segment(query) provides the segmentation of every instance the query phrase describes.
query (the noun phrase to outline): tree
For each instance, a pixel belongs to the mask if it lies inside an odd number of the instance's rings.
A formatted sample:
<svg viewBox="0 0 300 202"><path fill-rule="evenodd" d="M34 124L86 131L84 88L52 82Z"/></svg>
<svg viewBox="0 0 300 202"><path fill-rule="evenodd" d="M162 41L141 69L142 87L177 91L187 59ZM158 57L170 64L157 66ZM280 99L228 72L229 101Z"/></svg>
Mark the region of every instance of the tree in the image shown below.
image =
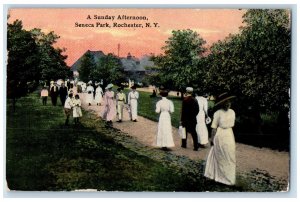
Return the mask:
<svg viewBox="0 0 300 202"><path fill-rule="evenodd" d="M80 79L85 82L92 80L92 69L93 71L96 67L96 64L93 56L89 51L82 57L81 62L81 64L78 70Z"/></svg>
<svg viewBox="0 0 300 202"><path fill-rule="evenodd" d="M226 40L218 42L211 47L211 53L208 58L210 66L209 73L211 89L216 95L222 91L230 91L236 95L239 103L239 110L246 110L250 108L259 123L260 117L259 112L281 111L285 111L290 102L289 98L291 58L291 37L288 12L286 10L254 9L250 9L243 15L245 26L241 27L241 33L229 36Z"/></svg>
<svg viewBox="0 0 300 202"><path fill-rule="evenodd" d="M14 110L16 101L18 98L27 94L29 90L34 90L41 79L54 78L52 79L64 78L68 75L70 71L67 67L65 62L66 56L62 55L63 50L58 48L54 48L53 45L59 37L52 32L45 34L39 29L34 29L30 31L27 31L23 29L22 21L16 19L12 24L8 24L7 37L8 54L7 75L7 97L13 100L13 104Z"/></svg>
<svg viewBox="0 0 300 202"><path fill-rule="evenodd" d="M59 79L63 79L69 77L71 72L64 61L67 59L67 56L63 55L64 50L66 49L54 48L53 46L57 41L60 37L57 35L52 31L47 34L43 33L40 29L35 28L30 31L35 40L35 41L39 48L39 55L40 61L39 66L41 77L42 80L46 80L48 81L52 79L56 80Z"/></svg>
<svg viewBox="0 0 300 202"><path fill-rule="evenodd" d="M38 47L31 35L31 33L23 29L22 21L16 20L12 24L8 24L7 37L8 58L7 71L7 97L13 99L13 107L15 111L15 103L18 98L27 94L27 82L39 81L39 71L38 67L39 61L36 56L38 53Z"/></svg>
<svg viewBox="0 0 300 202"><path fill-rule="evenodd" d="M91 77L94 81L98 81L101 79L103 82L103 86L105 86L110 83L113 83L119 85L123 82L125 81L125 76L120 59L116 56L110 53L109 54L102 57L99 60L96 67L91 70Z"/></svg>
<svg viewBox="0 0 300 202"><path fill-rule="evenodd" d="M159 67L159 73L162 80L164 86L171 89L183 91L186 86L194 86L196 81L198 77L202 72L201 68L198 68L199 64L203 58L203 53L207 50L203 47L206 42L195 31L189 30L182 30L172 31L172 35L165 43L167 44L161 49L164 50L164 55L159 55L154 57L154 61L155 65Z"/></svg>

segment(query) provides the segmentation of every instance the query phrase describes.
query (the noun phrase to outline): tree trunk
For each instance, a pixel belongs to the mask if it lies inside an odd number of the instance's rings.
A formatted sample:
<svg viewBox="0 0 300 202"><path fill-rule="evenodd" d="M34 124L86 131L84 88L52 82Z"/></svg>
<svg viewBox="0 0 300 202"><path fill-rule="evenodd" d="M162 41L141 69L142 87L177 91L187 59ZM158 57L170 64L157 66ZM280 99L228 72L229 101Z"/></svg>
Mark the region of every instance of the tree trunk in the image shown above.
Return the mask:
<svg viewBox="0 0 300 202"><path fill-rule="evenodd" d="M180 92L181 96L180 94L181 97L181 100L185 99L184 98L184 91L181 90Z"/></svg>
<svg viewBox="0 0 300 202"><path fill-rule="evenodd" d="M15 112L16 108L16 101L17 101L15 97L13 99L13 104L12 102L13 108L13 112Z"/></svg>

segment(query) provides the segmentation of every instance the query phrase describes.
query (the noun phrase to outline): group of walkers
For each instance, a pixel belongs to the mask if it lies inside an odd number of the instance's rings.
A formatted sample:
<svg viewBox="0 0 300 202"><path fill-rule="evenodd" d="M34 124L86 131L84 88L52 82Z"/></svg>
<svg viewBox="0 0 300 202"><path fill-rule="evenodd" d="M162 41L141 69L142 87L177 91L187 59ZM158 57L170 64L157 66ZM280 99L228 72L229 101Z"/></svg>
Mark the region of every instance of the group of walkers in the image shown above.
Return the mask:
<svg viewBox="0 0 300 202"><path fill-rule="evenodd" d="M41 94L42 101L43 105L47 105L47 100L48 96L50 96L52 105L55 106L57 105L57 100L59 96L62 106L64 106L66 100L69 92L68 91L73 88L74 84L75 83L68 81L70 80L66 80L66 84L63 80L59 85L57 81L50 80L50 85L47 85L47 83L45 83L42 89Z"/></svg>
<svg viewBox="0 0 300 202"><path fill-rule="evenodd" d="M218 96L214 106L215 111L211 125L212 130L211 139L211 146L206 161L204 176L205 176L218 182L229 185L234 185L236 180L236 167L235 144L234 134L232 128L235 122L235 113L231 108L231 100L235 97L223 92L220 96ZM187 148L187 139L188 133L192 135L194 151L198 151L199 148L204 148L209 146L207 125L211 121L207 112L207 99L199 95L193 96L193 88L187 86L185 96L182 102L181 117L180 126L183 130L184 135L181 135L181 148ZM166 148L175 146L173 139L171 120L171 115L174 111L174 105L172 101L167 98L168 94L167 90L161 90L160 93L162 99L156 103L156 113L160 113L156 142L156 146L161 147L166 151Z"/></svg>
<svg viewBox="0 0 300 202"><path fill-rule="evenodd" d="M65 82L61 80L60 85L55 81L52 80L48 89L47 84L44 85L41 91L41 96L43 105L47 105L47 97L49 96L51 97L51 101L53 106L57 106L57 98L60 97L61 105L63 106L65 115L66 115L65 125L69 125L69 119L72 113L75 125L79 125L79 118L82 117L81 102L80 98L78 94L74 95L73 89L74 85L74 82L67 80L66 81L66 85Z"/></svg>
<svg viewBox="0 0 300 202"><path fill-rule="evenodd" d="M136 86L132 86L130 93L129 91L127 98L123 90L125 89L122 87L118 87L116 95L115 92L111 89L113 88L113 84L108 84L106 88L105 87L105 92L103 98L103 103L104 107L101 113L101 117L105 120L108 125L111 125L113 120L117 117L117 122L120 122L119 123L123 121L124 113L124 109L127 109L128 112L130 117L131 121L136 122L137 122L137 118L138 110L137 112L138 104L139 94L136 90Z"/></svg>
<svg viewBox="0 0 300 202"><path fill-rule="evenodd" d="M193 150L197 151L201 148L211 148L207 157L204 175L209 178L214 179L215 181L229 185L235 185L236 160L235 153L235 141L232 129L235 122L235 113L231 108L231 101L234 97L225 93L217 97L214 107L215 111L211 125L211 137L209 143L207 124L211 122L208 112L208 107L207 98L199 95L194 96L193 88L187 86L185 95L182 103L180 125L184 132L181 135L181 148L187 148L187 140L190 133L193 141ZM104 93L99 83L95 83L96 89L92 86L91 80L85 90L86 105L90 106L95 102L97 106L104 105L100 115L102 119L106 121L107 125L110 126L115 118L119 123L123 121L124 109L127 109L132 122L137 122L139 92L136 90L136 86L132 86L130 91L126 97L123 87L118 87L116 94L113 90L113 84L108 84L105 88ZM156 147L160 147L164 150L168 150L175 146L173 138L171 119L171 115L174 111L174 105L172 101L168 99L168 90L164 89L160 89L160 94L162 98L156 104L155 112L159 114L159 118L155 144ZM66 117L65 125L69 125L69 118L73 111L73 116L75 125L79 123L79 119L82 115L81 106L81 102L78 94L74 95L73 90L67 88L62 82L59 89L53 80L50 85L50 94L52 103L55 107L57 101L51 96L55 91L57 96L59 95L63 106ZM40 92L43 99L43 104L46 104L48 93L46 87Z"/></svg>

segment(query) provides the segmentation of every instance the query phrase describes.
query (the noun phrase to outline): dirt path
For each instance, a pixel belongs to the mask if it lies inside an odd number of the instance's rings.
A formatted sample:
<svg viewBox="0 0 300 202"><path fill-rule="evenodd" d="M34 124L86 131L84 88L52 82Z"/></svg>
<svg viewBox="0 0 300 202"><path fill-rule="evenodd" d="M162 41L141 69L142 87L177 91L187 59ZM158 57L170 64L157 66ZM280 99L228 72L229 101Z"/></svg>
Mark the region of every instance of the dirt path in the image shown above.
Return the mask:
<svg viewBox="0 0 300 202"><path fill-rule="evenodd" d="M255 147L237 143L236 146L237 168L237 172L242 173L247 173L255 169L265 170L271 175L279 179L283 179L288 181L289 175L289 164L290 158L288 152L281 152L265 148L257 148ZM138 122L131 122L127 112L125 109L123 123L113 122L113 127L118 129L127 134L131 136L141 143L148 146L153 147L156 135L157 126L157 122L155 122L140 116L138 118ZM193 151L192 140L190 136L189 136L186 150L180 147L181 141L178 135L177 131L178 129L173 127L173 135L175 146L171 152L176 155L189 157L190 159L197 160L205 160L210 148L201 149L198 151ZM94 103L89 107L85 102L85 94L81 94L80 97L82 101L84 110L90 111L94 113L99 117L100 113L104 106L98 106Z"/></svg>

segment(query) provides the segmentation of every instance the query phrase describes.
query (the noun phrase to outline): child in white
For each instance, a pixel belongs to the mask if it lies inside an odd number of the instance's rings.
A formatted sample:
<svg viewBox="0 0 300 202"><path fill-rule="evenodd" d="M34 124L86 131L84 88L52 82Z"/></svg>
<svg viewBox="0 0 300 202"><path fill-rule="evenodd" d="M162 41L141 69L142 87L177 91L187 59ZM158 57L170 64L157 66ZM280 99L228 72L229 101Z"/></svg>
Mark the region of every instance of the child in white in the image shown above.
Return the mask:
<svg viewBox="0 0 300 202"><path fill-rule="evenodd" d="M168 94L167 92L161 92L162 98L161 100L157 102L156 107L156 113L160 113L160 115L158 125L158 129L156 141L156 146L164 148L169 147L174 147L175 145L173 139L171 120L170 112L171 113L175 112L174 111L174 103L166 98Z"/></svg>
<svg viewBox="0 0 300 202"><path fill-rule="evenodd" d="M73 116L75 124L76 126L79 122L79 117L82 117L81 104L81 103L78 93L76 96L75 94L75 99L73 101Z"/></svg>

